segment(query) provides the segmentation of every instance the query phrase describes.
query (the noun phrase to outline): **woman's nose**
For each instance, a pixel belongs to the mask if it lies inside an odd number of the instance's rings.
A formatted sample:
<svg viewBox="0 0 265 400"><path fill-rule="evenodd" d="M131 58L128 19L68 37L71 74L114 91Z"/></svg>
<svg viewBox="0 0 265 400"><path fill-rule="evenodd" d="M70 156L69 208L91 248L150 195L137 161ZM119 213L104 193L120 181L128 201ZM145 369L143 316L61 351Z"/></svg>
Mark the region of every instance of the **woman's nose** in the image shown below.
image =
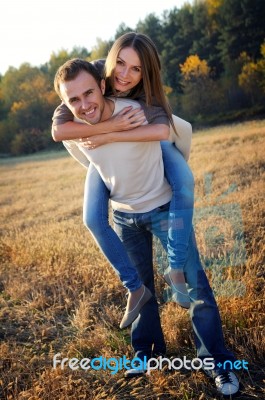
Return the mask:
<svg viewBox="0 0 265 400"><path fill-rule="evenodd" d="M129 71L130 70L126 67L124 67L121 73L122 76L125 77L128 75Z"/></svg>

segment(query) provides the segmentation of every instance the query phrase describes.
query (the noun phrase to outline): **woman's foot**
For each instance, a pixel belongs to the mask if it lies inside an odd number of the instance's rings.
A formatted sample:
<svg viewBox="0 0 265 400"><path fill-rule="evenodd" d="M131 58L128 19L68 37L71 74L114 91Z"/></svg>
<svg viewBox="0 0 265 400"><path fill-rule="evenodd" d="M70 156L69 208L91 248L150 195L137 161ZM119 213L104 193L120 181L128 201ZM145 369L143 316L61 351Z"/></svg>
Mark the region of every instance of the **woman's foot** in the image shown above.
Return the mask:
<svg viewBox="0 0 265 400"><path fill-rule="evenodd" d="M167 283L171 288L172 292L172 299L182 307L188 309L189 309L190 305L190 299L188 294L184 275L183 271L178 269L169 268L165 271L164 278Z"/></svg>
<svg viewBox="0 0 265 400"><path fill-rule="evenodd" d="M140 288L135 291L131 292L129 292L129 294L127 302L126 310L122 320L120 324L120 328L122 329L128 327L138 316L141 309L146 302L152 297L152 293L150 291L146 286L142 285Z"/></svg>

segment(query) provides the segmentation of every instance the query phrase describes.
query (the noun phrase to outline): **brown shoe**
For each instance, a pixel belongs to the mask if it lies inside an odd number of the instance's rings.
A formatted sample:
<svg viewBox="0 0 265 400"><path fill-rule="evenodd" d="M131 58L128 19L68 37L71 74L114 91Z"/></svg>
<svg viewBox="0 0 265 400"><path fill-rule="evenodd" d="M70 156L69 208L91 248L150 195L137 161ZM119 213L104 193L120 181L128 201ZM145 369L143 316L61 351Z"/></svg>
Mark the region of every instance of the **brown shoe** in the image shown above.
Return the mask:
<svg viewBox="0 0 265 400"><path fill-rule="evenodd" d="M171 268L169 268L165 271L164 278L167 284L171 287L172 293L172 300L173 300L182 307L188 309L190 308L190 299L187 290L184 274L182 270L175 269Z"/></svg>
<svg viewBox="0 0 265 400"><path fill-rule="evenodd" d="M140 311L143 306L152 296L152 294L148 288L144 285L143 284L140 288L133 292L130 292L128 297L126 309L125 313L122 320L120 324L120 328L123 329L129 326L138 316Z"/></svg>

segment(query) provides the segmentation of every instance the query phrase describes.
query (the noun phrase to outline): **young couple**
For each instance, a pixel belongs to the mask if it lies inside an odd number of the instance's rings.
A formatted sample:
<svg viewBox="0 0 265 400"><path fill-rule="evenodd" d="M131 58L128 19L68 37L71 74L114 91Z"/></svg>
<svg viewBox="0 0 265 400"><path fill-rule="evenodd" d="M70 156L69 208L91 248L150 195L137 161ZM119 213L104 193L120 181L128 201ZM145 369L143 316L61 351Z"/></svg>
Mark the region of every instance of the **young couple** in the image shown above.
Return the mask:
<svg viewBox="0 0 265 400"><path fill-rule="evenodd" d="M198 358L212 357L215 361L215 369L210 372L220 392L228 395L236 393L239 389L238 379L232 371L226 372L216 365L226 360L234 361L234 356L225 347L219 313L213 294L200 262L192 226L193 200L193 176L184 158L173 143L167 140L169 133L169 123L175 131L175 141L188 159L189 139L181 142L183 129L190 133L189 125L172 115L164 94L160 74L160 64L157 50L148 36L131 32L120 37L114 44L105 62L104 75L106 80L102 80L103 60L93 64L77 59L68 61L57 72L55 78L55 89L64 104L57 108L53 120L53 136L55 140L62 140L69 153L88 169L84 199L84 221L102 250L117 272L123 284L129 291L126 311L120 326L125 327L132 323L132 344L137 356L141 359L145 356L149 358L161 354L165 354L166 348L160 321L154 287L154 276L152 258L152 234L157 235L168 254L169 266L164 278L171 286L175 301L189 310L193 327ZM110 197L112 206L115 231L108 224L108 201ZM127 377L140 373L138 369L127 371ZM73 115L77 120L83 124L73 121ZM144 112L140 111L139 102ZM115 97L102 97L111 95Z"/></svg>

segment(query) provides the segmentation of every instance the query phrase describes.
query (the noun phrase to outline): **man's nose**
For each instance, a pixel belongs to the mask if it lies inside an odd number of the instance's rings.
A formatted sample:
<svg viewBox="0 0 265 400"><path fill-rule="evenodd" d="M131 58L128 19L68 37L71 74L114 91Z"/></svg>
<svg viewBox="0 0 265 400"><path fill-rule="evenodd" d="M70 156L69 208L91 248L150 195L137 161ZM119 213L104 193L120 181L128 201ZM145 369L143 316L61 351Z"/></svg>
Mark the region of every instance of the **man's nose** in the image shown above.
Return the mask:
<svg viewBox="0 0 265 400"><path fill-rule="evenodd" d="M81 100L81 105L82 109L86 109L88 106L88 102L86 98L85 98Z"/></svg>

